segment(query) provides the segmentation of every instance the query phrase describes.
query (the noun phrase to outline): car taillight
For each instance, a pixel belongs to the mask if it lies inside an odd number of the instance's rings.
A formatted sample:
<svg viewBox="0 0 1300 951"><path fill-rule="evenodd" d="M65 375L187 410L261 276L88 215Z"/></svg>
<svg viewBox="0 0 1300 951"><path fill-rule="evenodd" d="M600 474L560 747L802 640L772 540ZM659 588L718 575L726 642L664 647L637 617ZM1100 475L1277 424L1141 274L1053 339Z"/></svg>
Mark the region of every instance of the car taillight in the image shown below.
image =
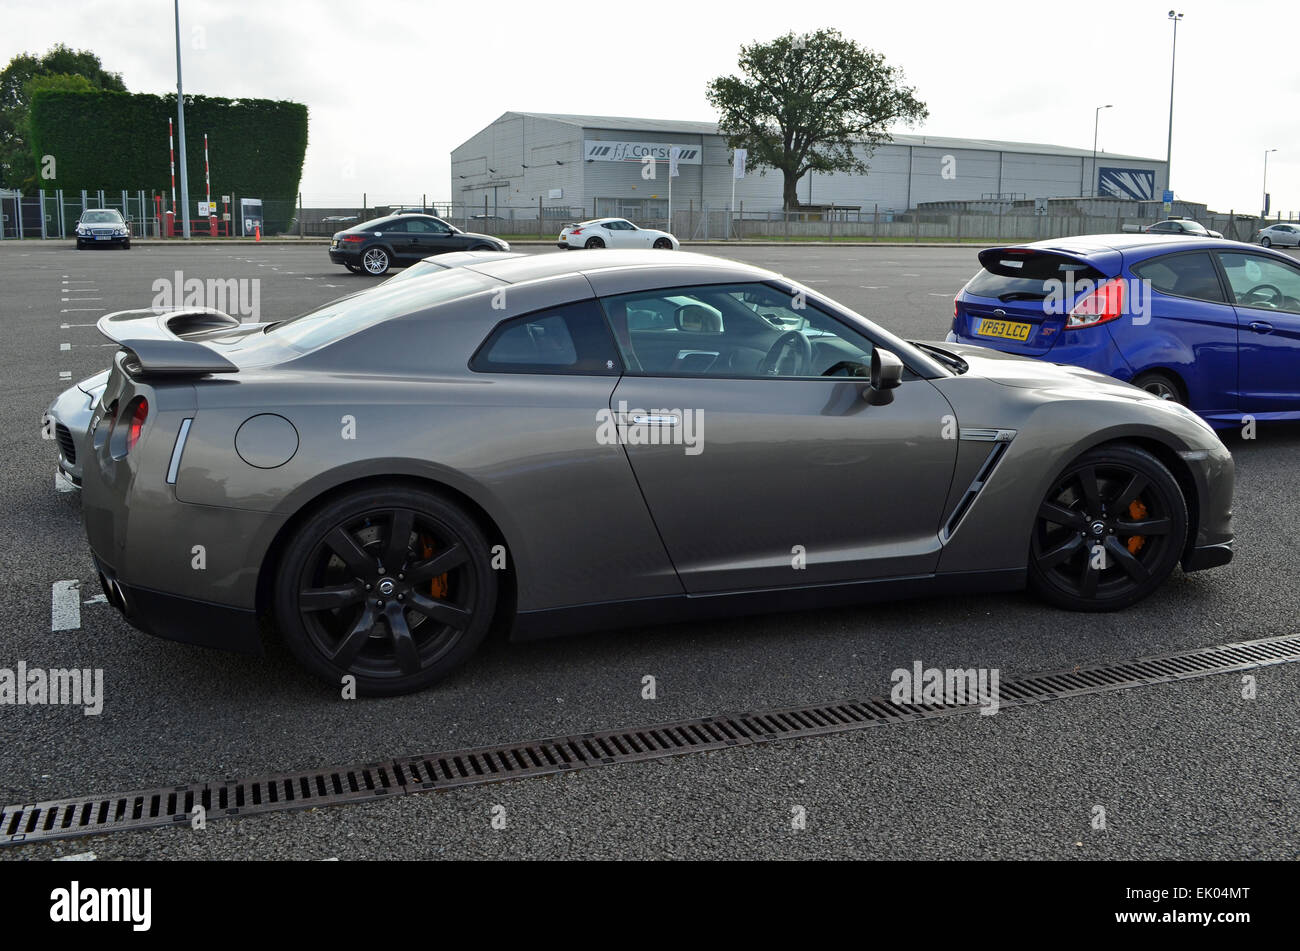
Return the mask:
<svg viewBox="0 0 1300 951"><path fill-rule="evenodd" d="M1124 282L1119 279L1112 279L1100 285L1091 293L1080 300L1070 312L1065 325L1065 329L1073 329L1094 326L1122 317L1124 302Z"/></svg>
<svg viewBox="0 0 1300 951"><path fill-rule="evenodd" d="M139 441L148 413L148 401L141 397L135 401L130 415L126 440L126 451L130 452Z"/></svg>
<svg viewBox="0 0 1300 951"><path fill-rule="evenodd" d="M345 243L359 243L365 240L365 235L351 234L342 236L342 241Z"/></svg>
<svg viewBox="0 0 1300 951"><path fill-rule="evenodd" d="M954 322L958 320L959 314L958 307L958 303L960 298L960 294L954 297L953 303L954 307Z"/></svg>
<svg viewBox="0 0 1300 951"><path fill-rule="evenodd" d="M572 228L569 232L570 235L577 235L582 233L582 228Z"/></svg>

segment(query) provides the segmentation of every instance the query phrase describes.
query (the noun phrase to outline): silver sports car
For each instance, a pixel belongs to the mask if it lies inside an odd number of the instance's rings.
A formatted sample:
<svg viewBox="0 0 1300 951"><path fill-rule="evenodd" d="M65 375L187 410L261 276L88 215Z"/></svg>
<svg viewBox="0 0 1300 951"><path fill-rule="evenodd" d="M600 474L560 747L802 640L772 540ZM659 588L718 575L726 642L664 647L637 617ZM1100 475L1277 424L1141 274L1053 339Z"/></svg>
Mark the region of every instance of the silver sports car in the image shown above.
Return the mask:
<svg viewBox="0 0 1300 951"><path fill-rule="evenodd" d="M115 313L98 325L120 348L91 422L91 453L83 461L85 527L108 599L143 631L196 644L257 652L264 617L309 670L334 683L351 674L360 690L377 695L421 689L465 661L498 618L519 638L660 620L835 605L877 598L1032 588L1053 604L1080 610L1120 609L1152 593L1179 564L1188 572L1231 560L1233 459L1213 431L1185 407L1091 372L957 344L909 343L814 291L767 270L691 253L583 251L474 263L335 302L295 319L251 328L215 311Z"/></svg>

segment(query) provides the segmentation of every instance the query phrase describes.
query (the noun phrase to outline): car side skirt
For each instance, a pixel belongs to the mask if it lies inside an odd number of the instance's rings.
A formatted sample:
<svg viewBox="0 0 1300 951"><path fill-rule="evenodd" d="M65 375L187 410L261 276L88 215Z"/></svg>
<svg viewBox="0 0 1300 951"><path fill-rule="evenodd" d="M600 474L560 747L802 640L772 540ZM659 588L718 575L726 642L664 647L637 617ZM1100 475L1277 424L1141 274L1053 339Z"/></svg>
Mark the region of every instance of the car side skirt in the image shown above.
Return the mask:
<svg viewBox="0 0 1300 951"><path fill-rule="evenodd" d="M549 638L590 631L794 611L806 611L874 602L940 595L960 595L1014 591L1026 587L1026 568L1019 568L899 577L786 588L680 595L615 601L520 612L516 615L510 639L520 641Z"/></svg>

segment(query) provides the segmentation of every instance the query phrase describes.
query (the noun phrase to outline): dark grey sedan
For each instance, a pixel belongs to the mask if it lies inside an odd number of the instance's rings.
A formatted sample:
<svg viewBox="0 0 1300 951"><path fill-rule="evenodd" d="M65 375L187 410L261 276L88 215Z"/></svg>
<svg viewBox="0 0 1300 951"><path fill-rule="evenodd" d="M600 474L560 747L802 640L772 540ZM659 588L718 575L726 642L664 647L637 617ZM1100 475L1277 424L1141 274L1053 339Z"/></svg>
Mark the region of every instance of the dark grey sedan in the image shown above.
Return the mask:
<svg viewBox="0 0 1300 951"><path fill-rule="evenodd" d="M85 528L109 600L143 631L213 647L259 651L259 618L268 618L306 668L334 684L350 674L364 693L397 693L425 687L467 659L497 619L520 637L735 613L812 608L877 598L1033 589L1053 604L1081 610L1118 610L1152 593L1179 564L1188 572L1231 560L1233 460L1212 429L1185 408L1099 374L963 345L911 343L780 274L697 254L582 251L475 263L341 300L289 321L251 329L215 312L125 312L102 318L99 329L122 346L95 412L83 471Z"/></svg>

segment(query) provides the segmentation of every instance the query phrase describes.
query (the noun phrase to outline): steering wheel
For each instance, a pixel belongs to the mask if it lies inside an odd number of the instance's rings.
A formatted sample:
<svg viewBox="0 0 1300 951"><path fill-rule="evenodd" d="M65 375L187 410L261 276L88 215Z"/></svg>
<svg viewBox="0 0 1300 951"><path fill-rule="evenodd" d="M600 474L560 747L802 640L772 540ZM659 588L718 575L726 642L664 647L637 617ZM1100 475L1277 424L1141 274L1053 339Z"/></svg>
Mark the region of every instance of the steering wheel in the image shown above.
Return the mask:
<svg viewBox="0 0 1300 951"><path fill-rule="evenodd" d="M799 331L792 330L784 333L776 340L759 363L758 369L761 374L776 376L804 376L808 374L813 362L812 346L808 338Z"/></svg>
<svg viewBox="0 0 1300 951"><path fill-rule="evenodd" d="M1265 283L1251 288L1244 296L1243 303L1257 304L1275 309L1284 297L1280 289L1274 285ZM1272 292L1265 297L1261 296L1257 302L1250 300L1262 291Z"/></svg>

